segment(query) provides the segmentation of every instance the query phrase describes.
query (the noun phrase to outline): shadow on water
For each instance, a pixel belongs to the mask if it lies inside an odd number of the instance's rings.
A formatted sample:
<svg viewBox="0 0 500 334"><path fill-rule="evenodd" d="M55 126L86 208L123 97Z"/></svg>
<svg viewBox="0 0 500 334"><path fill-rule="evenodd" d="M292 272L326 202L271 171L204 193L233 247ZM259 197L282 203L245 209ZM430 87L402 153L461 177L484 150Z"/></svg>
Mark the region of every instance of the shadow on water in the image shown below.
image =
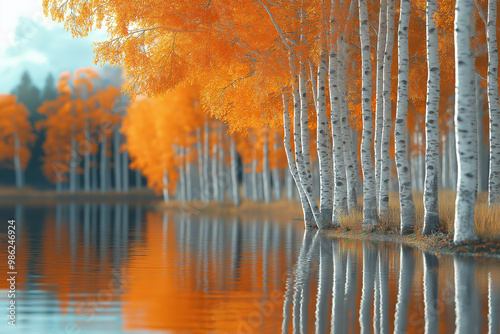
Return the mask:
<svg viewBox="0 0 500 334"><path fill-rule="evenodd" d="M500 263L492 259L477 260L463 256L441 256L422 252L402 245L330 239L318 231L304 231L300 223L259 218L197 216L181 212L153 212L139 203L84 203L68 202L49 207L18 206L0 211L6 219L0 222L1 232L7 231L7 219L16 219L16 329L11 328L6 321L0 321L0 333L116 333L156 331L174 333L480 333L499 333ZM9 285L0 280L0 307L7 306ZM7 259L7 233L0 235L0 259ZM0 272L7 272L7 261L0 260Z"/></svg>

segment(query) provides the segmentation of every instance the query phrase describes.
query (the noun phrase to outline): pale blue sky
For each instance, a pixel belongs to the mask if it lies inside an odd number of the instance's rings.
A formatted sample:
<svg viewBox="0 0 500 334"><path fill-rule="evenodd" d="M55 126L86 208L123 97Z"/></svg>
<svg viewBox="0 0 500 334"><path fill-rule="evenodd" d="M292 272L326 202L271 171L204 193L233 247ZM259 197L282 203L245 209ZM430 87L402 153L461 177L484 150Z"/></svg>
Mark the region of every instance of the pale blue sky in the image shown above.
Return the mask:
<svg viewBox="0 0 500 334"><path fill-rule="evenodd" d="M95 41L105 40L105 31L92 32L87 38L73 38L70 33L64 30L62 23L56 23L43 15L42 6L42 0L0 0L0 93L8 93L17 85L24 70L29 71L35 83L41 88L49 71L57 78L60 72L68 70L73 72L80 67L94 66L92 61L93 53L91 44Z"/></svg>

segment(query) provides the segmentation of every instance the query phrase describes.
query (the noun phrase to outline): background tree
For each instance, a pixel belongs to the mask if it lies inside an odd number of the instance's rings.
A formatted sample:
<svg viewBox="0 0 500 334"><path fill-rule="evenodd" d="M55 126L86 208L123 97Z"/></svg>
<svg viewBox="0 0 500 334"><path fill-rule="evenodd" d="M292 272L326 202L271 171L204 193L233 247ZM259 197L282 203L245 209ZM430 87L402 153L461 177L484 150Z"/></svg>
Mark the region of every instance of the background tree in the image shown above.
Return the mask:
<svg viewBox="0 0 500 334"><path fill-rule="evenodd" d="M23 171L25 170L31 155L29 147L35 142L35 136L32 131L32 126L28 119L29 113L26 107L22 104L18 103L14 95L0 94L0 140L1 144L0 157L0 162L15 170L16 189L24 186L24 182Z"/></svg>

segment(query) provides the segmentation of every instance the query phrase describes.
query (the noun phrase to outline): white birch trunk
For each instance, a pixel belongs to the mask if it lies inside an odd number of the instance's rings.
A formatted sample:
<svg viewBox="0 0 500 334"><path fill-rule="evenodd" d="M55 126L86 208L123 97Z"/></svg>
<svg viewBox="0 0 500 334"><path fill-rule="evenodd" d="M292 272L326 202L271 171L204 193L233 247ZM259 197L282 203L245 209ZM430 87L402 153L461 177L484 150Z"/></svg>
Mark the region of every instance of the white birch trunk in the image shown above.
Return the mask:
<svg viewBox="0 0 500 334"><path fill-rule="evenodd" d="M456 143L455 138L455 134L454 129L453 129L449 131L449 137L448 141L449 147L448 151L449 159L449 168L448 181L450 185L450 189L456 190L457 182L457 166L456 149L455 145Z"/></svg>
<svg viewBox="0 0 500 334"><path fill-rule="evenodd" d="M392 104L391 100L392 74L391 68L394 42L394 27L395 5L395 0L387 0L387 32L385 49L384 53L383 76L383 124L381 142L381 153L380 157L381 161L379 197L378 207L379 211L379 217L385 219L389 209L389 193L390 171L390 161L389 146L392 123L391 116ZM405 65L400 61L406 61L409 57L402 57L401 53L407 49L407 37L401 36L402 32L407 34L407 31L401 31L401 20L409 20L409 0L407 12L401 10L399 37L399 41L398 45L400 49L399 62L399 71L402 76L407 75L402 67ZM405 94L401 91L402 97L403 99ZM402 7L406 3L402 1ZM402 84L402 80L399 80L399 84ZM407 28L409 21L406 25Z"/></svg>
<svg viewBox="0 0 500 334"><path fill-rule="evenodd" d="M353 128L350 132L351 138L351 146L350 150L351 154L351 158L353 162L355 174L355 177L356 195L359 191L359 187L362 186L360 180L360 172L359 168L360 166L358 152L358 131L354 129ZM357 198L356 196L356 200L357 202Z"/></svg>
<svg viewBox="0 0 500 334"><path fill-rule="evenodd" d="M224 158L224 152L223 131L222 123L218 130L218 143L219 141L218 150L218 164L217 171L218 193L218 202L224 202L225 198L226 185L225 178L225 174L224 167L225 169Z"/></svg>
<svg viewBox="0 0 500 334"><path fill-rule="evenodd" d="M308 201L300 180L298 169L295 162L291 146L290 129L290 119L288 111L288 100L286 95L282 92L283 104L283 114L284 136L284 140L283 142L288 164L290 174L294 181L299 194L302 207L304 215L304 223L305 227L309 227L316 226L314 222L313 214Z"/></svg>
<svg viewBox="0 0 500 334"><path fill-rule="evenodd" d="M201 130L202 129L198 128L196 130L196 141L197 155L198 167L198 171L199 189L200 199L202 198L202 194L204 194L204 190L205 182L203 168L203 151L202 147Z"/></svg>
<svg viewBox="0 0 500 334"><path fill-rule="evenodd" d="M101 153L100 162L100 187L101 193L103 193L107 191L107 186L106 188L107 182L106 178L107 160L106 151L107 143L107 139L105 135L102 136L102 137L100 153Z"/></svg>
<svg viewBox="0 0 500 334"><path fill-rule="evenodd" d="M273 193L274 199L278 201L282 199L283 195L283 190L282 173L280 169L278 167L278 158L276 155L275 160L275 166L272 173L273 189ZM274 133L274 150L276 153L279 149L279 137L277 133Z"/></svg>
<svg viewBox="0 0 500 334"><path fill-rule="evenodd" d="M91 171L91 187L92 191L96 191L98 190L97 171L97 151L94 155L93 153L91 159L92 164Z"/></svg>
<svg viewBox="0 0 500 334"><path fill-rule="evenodd" d="M204 128L204 144L203 151L204 149L203 156L203 167L202 169L203 173L204 185L203 190L201 194L202 200L206 203L210 201L209 168L209 162L210 164L209 155L209 144L210 128L209 124L205 119Z"/></svg>
<svg viewBox="0 0 500 334"><path fill-rule="evenodd" d="M299 81L300 105L300 127L301 137L300 135L301 142L302 154L304 170L304 177L303 181L305 181L306 189L310 187L311 199L313 192L313 186L311 168L310 156L309 135L310 137L309 128L309 123L308 119L309 115L308 110L308 100L307 89L306 76L303 63L301 60L300 65ZM305 191L309 192L308 190Z"/></svg>
<svg viewBox="0 0 500 334"><path fill-rule="evenodd" d="M383 123L383 111L384 107L383 98L383 91L384 59L384 53L386 44L387 32L387 0L380 0L379 21L377 49L377 60L376 83L376 113L374 146L375 148L375 175L376 195L377 203L379 203L380 175L382 162L381 149L381 142Z"/></svg>
<svg viewBox="0 0 500 334"><path fill-rule="evenodd" d="M475 182L474 195L477 200L478 176L478 156L477 127L477 100L478 98L476 86L476 51L472 51L472 55L471 62L472 63L471 70L471 77L473 88L473 104L471 122L470 126L472 130L473 135L472 139L473 139L472 143L475 147L474 152L474 159L476 167ZM470 24L470 40L476 39L476 17L474 9L472 11L472 18Z"/></svg>
<svg viewBox="0 0 500 334"><path fill-rule="evenodd" d="M313 197L312 186L312 180L307 172L306 163L304 156L309 154L309 148L303 152L303 141L301 138L305 132L309 136L308 130L302 131L302 127L307 126L307 119L306 115L307 111L302 108L301 103L303 99L307 99L307 94L304 79L300 80L297 74L297 70L295 62L295 56L291 51L290 56L290 69L292 77L293 87L292 85L294 108L294 123L293 130L296 166L299 179L294 179L299 188L299 192L302 191L309 206L303 206L307 226L323 228L325 226L321 220L319 209ZM302 103L306 108L308 103ZM304 140L308 142L308 138ZM293 162L293 154L292 159ZM290 159L289 164L290 167Z"/></svg>
<svg viewBox="0 0 500 334"><path fill-rule="evenodd" d="M294 181L290 170L288 169L287 168L284 172L285 178L285 185L286 199L289 201L293 200L294 196L294 192L293 185Z"/></svg>
<svg viewBox="0 0 500 334"><path fill-rule="evenodd" d="M76 177L77 157L76 144L76 140L75 136L74 131L72 131L71 144L71 155L69 171L69 189L71 193L75 193L76 191L76 181L77 183Z"/></svg>
<svg viewBox="0 0 500 334"><path fill-rule="evenodd" d="M400 212L400 229L402 234L410 233L414 228L415 218L415 207L412 192L412 184L411 180L406 142L407 136L406 132L407 124L409 77L408 31L409 29L410 13L411 5L410 0L402 0L401 4L398 37L398 62L399 68L398 79L397 102L397 108L395 130L395 155L399 186ZM388 210L388 196L387 198L385 209ZM388 151L386 156L383 158L388 160ZM390 106L390 91L389 94L389 104ZM388 172L387 175L387 185L388 187Z"/></svg>
<svg viewBox="0 0 500 334"><path fill-rule="evenodd" d="M338 84L338 76L337 72L338 68L337 53L333 44L330 48L329 59L329 84L331 111L331 128L333 141L334 177L335 186L334 189L334 202L332 222L335 226L340 226L339 217L348 212L347 193L347 189L346 172L344 162L344 149L342 141L343 140L341 123L340 106Z"/></svg>
<svg viewBox="0 0 500 334"><path fill-rule="evenodd" d="M122 154L122 169L123 167L122 174L123 179L122 184L122 188L123 192L128 193L129 191L129 157L127 149L125 149Z"/></svg>
<svg viewBox="0 0 500 334"><path fill-rule="evenodd" d="M184 155L184 160L186 176L186 200L190 202L193 198L192 197L192 188L191 167L191 163L188 159L189 149L187 149Z"/></svg>
<svg viewBox="0 0 500 334"><path fill-rule="evenodd" d="M270 203L271 199L271 182L269 166L269 159L268 136L268 130L264 133L263 152L262 171L263 191L264 199L266 203Z"/></svg>
<svg viewBox="0 0 500 334"><path fill-rule="evenodd" d="M167 203L169 202L169 198L168 183L168 170L166 167L163 172L163 194L164 202Z"/></svg>
<svg viewBox="0 0 500 334"><path fill-rule="evenodd" d="M177 151L179 155L179 189L180 187L178 194L180 195L176 198L180 198L181 202L184 203L186 202L186 189L185 187L186 183L185 176L184 155L184 147L180 146Z"/></svg>
<svg viewBox="0 0 500 334"><path fill-rule="evenodd" d="M282 199L283 189L281 173L280 169L276 168L275 167L272 171L272 175L273 192L273 196L274 200L278 201Z"/></svg>
<svg viewBox="0 0 500 334"><path fill-rule="evenodd" d="M480 83L481 79L480 75L476 71L475 75L476 85L476 108L477 128L478 158L478 191L488 191L488 168L489 156L488 152L489 148L486 144L485 135L487 130L485 128L483 120L485 115L488 113L488 109L485 106L484 95L485 97L485 92L482 88Z"/></svg>
<svg viewBox="0 0 500 334"><path fill-rule="evenodd" d="M19 152L20 148L20 143L17 132L16 130L14 133L14 158L15 178L16 188L19 189L23 187L23 175L21 165Z"/></svg>
<svg viewBox="0 0 500 334"><path fill-rule="evenodd" d="M455 100L455 130L458 167L457 195L455 209L454 242L459 243L477 238L474 227L475 183L477 171L475 157L477 146L474 146L474 133L470 129L475 105L474 101L473 78L471 77L473 64L469 36L471 13L473 7L472 0L457 0L455 10L455 63L456 67Z"/></svg>
<svg viewBox="0 0 500 334"><path fill-rule="evenodd" d="M426 19L427 47L428 78L427 87L426 128L426 145L425 168L424 207L424 224L422 234L428 235L436 231L439 227L438 187L439 163L439 129L438 125L439 119L440 70L438 46L438 29L434 20L434 15L438 9L438 5L437 0L427 0Z"/></svg>
<svg viewBox="0 0 500 334"><path fill-rule="evenodd" d="M257 173L256 168L257 170L257 160L255 157L252 162L251 179L252 198L254 201L258 201L259 199L258 192Z"/></svg>
<svg viewBox="0 0 500 334"><path fill-rule="evenodd" d="M84 111L85 112L84 125L85 146L84 157L84 191L88 193L88 191L89 193L91 188L90 179L90 144L89 125L88 123L89 121L86 114L86 107Z"/></svg>
<svg viewBox="0 0 500 334"><path fill-rule="evenodd" d="M326 59L327 55L326 50L326 45L323 45L322 53L320 57L317 74L317 87L316 100L317 122L317 150L319 166L320 188L320 206L321 218L323 222L330 224L332 219L333 209L333 203L332 199L333 193L333 177L331 147L331 138L329 133L328 122L326 111L326 78L327 66ZM311 75L312 80L315 75Z"/></svg>
<svg viewBox="0 0 500 334"><path fill-rule="evenodd" d="M357 199L356 184L357 186L356 170L351 153L351 134L350 127L349 108L347 98L347 90L346 86L347 80L347 58L348 60L347 44L343 35L340 35L338 39L338 84L340 113L340 117L342 136L343 157L346 174L347 198L347 202L348 210L351 211L355 209L357 205Z"/></svg>
<svg viewBox="0 0 500 334"><path fill-rule="evenodd" d="M114 130L113 135L113 141L114 163L114 168L115 184L115 188L116 192L121 192L121 161L120 156L121 158L120 149L120 136L117 126Z"/></svg>
<svg viewBox="0 0 500 334"><path fill-rule="evenodd" d="M371 103L371 60L370 47L369 24L368 17L367 0L359 0L359 11L360 33L362 60L362 105L363 131L361 147L361 155L363 178L363 226L368 227L376 225L378 220L377 215L377 206L375 194L375 188L374 171L372 161L371 145L373 134L373 127Z"/></svg>
<svg viewBox="0 0 500 334"><path fill-rule="evenodd" d="M217 201L219 201L219 195L218 164L218 156L217 151L219 144L214 137L214 142L212 146L212 157L211 155L212 168L211 173L212 171L212 180L213 194L212 198Z"/></svg>
<svg viewBox="0 0 500 334"><path fill-rule="evenodd" d="M233 138L230 138L230 146L231 170L231 174L232 198L236 207L240 205L240 198L238 178L237 163L236 143L235 142Z"/></svg>
<svg viewBox="0 0 500 334"><path fill-rule="evenodd" d="M498 50L496 30L497 6L497 0L488 0L487 30L488 62L487 88L489 112L489 136L490 156L489 179L488 190L489 196L488 198L490 207L496 204L500 203L500 114L498 86Z"/></svg>

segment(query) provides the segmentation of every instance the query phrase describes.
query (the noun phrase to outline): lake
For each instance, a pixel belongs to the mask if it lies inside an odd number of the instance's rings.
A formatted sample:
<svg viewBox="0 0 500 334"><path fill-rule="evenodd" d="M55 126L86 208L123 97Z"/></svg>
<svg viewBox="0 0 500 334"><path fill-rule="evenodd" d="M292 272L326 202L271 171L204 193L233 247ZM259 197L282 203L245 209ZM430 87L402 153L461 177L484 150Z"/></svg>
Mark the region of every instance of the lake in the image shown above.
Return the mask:
<svg viewBox="0 0 500 334"><path fill-rule="evenodd" d="M0 207L0 306L4 313L0 321L0 333L56 334L61 333L338 333L499 333L500 263L499 259L435 255L392 243L379 243L331 239L316 231L305 231L301 221L250 215L239 217L214 217L197 215L194 210L161 212L152 210L144 203L77 203L66 202L45 206ZM9 290L7 249L9 219L16 219L15 300L15 328L8 324Z"/></svg>

